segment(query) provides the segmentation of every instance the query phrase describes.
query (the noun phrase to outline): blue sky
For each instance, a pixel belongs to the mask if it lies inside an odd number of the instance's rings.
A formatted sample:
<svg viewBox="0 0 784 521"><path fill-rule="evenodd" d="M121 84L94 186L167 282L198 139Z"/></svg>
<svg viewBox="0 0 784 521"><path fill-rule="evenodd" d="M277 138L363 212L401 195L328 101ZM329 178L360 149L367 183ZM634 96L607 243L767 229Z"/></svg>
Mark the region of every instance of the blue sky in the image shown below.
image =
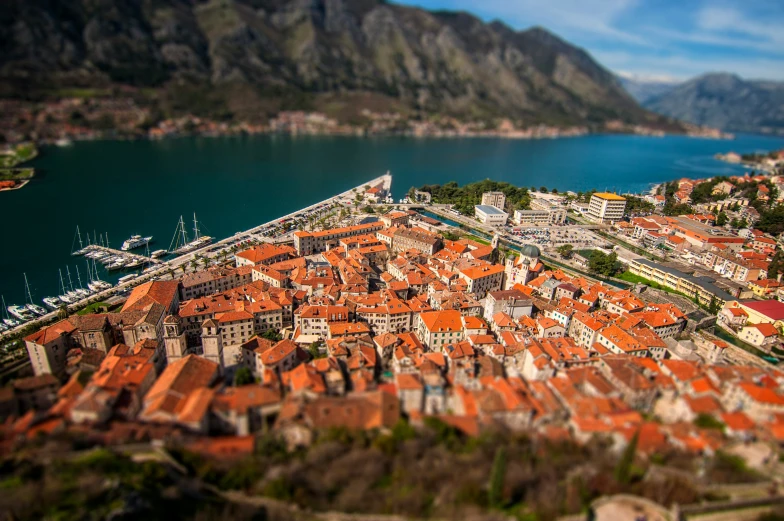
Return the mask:
<svg viewBox="0 0 784 521"><path fill-rule="evenodd" d="M539 25L586 49L604 66L616 72L642 76L684 79L704 73L721 71L732 72L748 79L771 79L784 80L784 0L489 0L396 0L401 4L414 5L429 9L466 10L486 20L499 19L517 30Z"/></svg>

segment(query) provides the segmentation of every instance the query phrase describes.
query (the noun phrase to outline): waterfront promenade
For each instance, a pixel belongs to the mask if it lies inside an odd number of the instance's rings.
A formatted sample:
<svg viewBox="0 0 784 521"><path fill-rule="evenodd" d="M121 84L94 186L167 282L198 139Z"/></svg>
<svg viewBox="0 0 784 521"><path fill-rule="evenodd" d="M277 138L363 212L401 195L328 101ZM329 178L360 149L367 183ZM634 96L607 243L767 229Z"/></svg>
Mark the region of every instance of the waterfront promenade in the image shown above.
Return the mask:
<svg viewBox="0 0 784 521"><path fill-rule="evenodd" d="M348 206L354 202L357 193L365 193L365 186L375 186L382 184L387 193L391 190L392 176L388 173L367 181L357 186L324 200L272 220L203 247L188 253L158 264L155 269L142 274L130 281L115 286L107 290L93 294L86 298L68 305L69 311L77 311L92 303L100 302L113 296L127 292L137 286L176 270L182 266L186 266L197 258L206 258L211 259L217 257L221 251L227 252L236 244L256 238L256 234L268 226L287 220L297 219L309 211L322 206L336 203ZM27 327L32 326L38 327L57 318L58 311L53 311L45 315L34 319L0 334L0 340L10 337Z"/></svg>

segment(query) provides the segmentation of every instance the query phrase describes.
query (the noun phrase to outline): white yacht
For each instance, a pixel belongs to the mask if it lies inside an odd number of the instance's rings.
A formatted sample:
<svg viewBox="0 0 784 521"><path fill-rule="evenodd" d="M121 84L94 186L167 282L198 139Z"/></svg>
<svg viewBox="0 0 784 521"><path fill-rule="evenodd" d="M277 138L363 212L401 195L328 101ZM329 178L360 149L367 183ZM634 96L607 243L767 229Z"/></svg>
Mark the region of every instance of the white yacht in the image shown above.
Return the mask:
<svg viewBox="0 0 784 521"><path fill-rule="evenodd" d="M160 249L160 250L153 251L151 254L151 258L158 258L163 256L167 254L169 252L168 251L164 249Z"/></svg>
<svg viewBox="0 0 784 521"><path fill-rule="evenodd" d="M118 257L116 260L106 266L107 271L108 270L114 270L122 268L128 263L128 260L124 259L125 258Z"/></svg>
<svg viewBox="0 0 784 521"><path fill-rule="evenodd" d="M138 276L135 274L130 274L119 278L118 281L119 284L123 284L128 282L136 278Z"/></svg>
<svg viewBox="0 0 784 521"><path fill-rule="evenodd" d="M123 267L127 268L125 269L130 269L135 268L142 265L143 261L137 258L133 259Z"/></svg>
<svg viewBox="0 0 784 521"><path fill-rule="evenodd" d="M127 251L147 245L151 241L153 237L152 236L144 237L138 235L134 235L122 243L121 249L124 251Z"/></svg>
<svg viewBox="0 0 784 521"><path fill-rule="evenodd" d="M112 287L110 283L97 279L88 283L88 287L92 291L96 293L106 290Z"/></svg>
<svg viewBox="0 0 784 521"><path fill-rule="evenodd" d="M46 306L53 310L57 310L62 305L62 301L57 297L46 297L42 299Z"/></svg>
<svg viewBox="0 0 784 521"><path fill-rule="evenodd" d="M11 328L21 325L21 322L15 319L9 318L5 318L4 320L3 318L3 323L7 325L10 329Z"/></svg>
<svg viewBox="0 0 784 521"><path fill-rule="evenodd" d="M43 316L49 313L46 309L41 306L31 303L25 306L27 310L38 316Z"/></svg>
<svg viewBox="0 0 784 521"><path fill-rule="evenodd" d="M24 306L13 305L7 307L8 313L19 320L23 322L30 320L34 318L31 312Z"/></svg>
<svg viewBox="0 0 784 521"><path fill-rule="evenodd" d="M85 289L81 288L77 288L73 291L81 298L86 298L90 296L91 292Z"/></svg>

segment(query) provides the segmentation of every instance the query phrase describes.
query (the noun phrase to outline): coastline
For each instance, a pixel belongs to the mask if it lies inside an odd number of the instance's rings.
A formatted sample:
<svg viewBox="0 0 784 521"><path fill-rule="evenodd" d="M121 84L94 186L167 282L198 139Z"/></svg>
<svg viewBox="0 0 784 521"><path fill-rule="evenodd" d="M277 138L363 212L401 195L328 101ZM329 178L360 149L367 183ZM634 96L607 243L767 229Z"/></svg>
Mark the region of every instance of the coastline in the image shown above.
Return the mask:
<svg viewBox="0 0 784 521"><path fill-rule="evenodd" d="M12 187L4 188L0 187L0 192L12 191L21 189L22 188L31 181L29 180L31 179L25 179L18 182L20 183Z"/></svg>

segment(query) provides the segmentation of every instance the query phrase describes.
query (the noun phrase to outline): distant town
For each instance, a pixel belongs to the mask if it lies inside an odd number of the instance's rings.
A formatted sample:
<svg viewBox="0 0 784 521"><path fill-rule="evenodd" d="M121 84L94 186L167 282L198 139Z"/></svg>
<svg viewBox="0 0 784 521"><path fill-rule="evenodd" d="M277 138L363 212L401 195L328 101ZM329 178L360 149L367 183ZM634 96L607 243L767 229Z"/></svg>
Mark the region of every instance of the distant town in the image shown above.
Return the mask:
<svg viewBox="0 0 784 521"><path fill-rule="evenodd" d="M585 126L560 127L500 118L492 121L464 121L448 116L428 115L407 117L397 113L362 111L358 121L343 122L319 112L295 111L283 111L265 121L249 121L231 122L214 120L189 114L168 118L152 113L149 108L138 105L132 98L112 97L81 98L77 97L38 102L4 99L0 101L0 132L5 142L13 144L30 141L37 143L65 145L74 140L160 138L186 135L219 136L246 134L282 133L296 135L337 135L354 136L377 135L401 135L419 137L501 137L513 139L533 139L580 136L593 132L622 133L656 136L660 137L666 135L662 130L638 125L631 125L618 120L609 121L600 128L590 129ZM732 139L732 135L708 128L685 124L686 135L719 139Z"/></svg>
<svg viewBox="0 0 784 521"><path fill-rule="evenodd" d="M488 180L463 187L434 185L411 189L404 199L392 200L389 174L291 215L158 264L117 286L2 333L6 387L0 388L0 453L40 446L41 440L79 439L82 445L116 448L146 446L180 450L229 465L263 452L272 435L284 453L314 449L327 433L370 432L393 439L405 430L434 432L451 440L479 439L498 430L549 443L568 443L587 450L599 442L609 461L618 462L613 486L593 488L595 495L625 490L666 505L661 515L671 516L670 502L711 503L706 489L748 479L764 498L777 496L784 443L784 372L776 366L784 356L784 261L781 238L784 227L784 156L776 154L765 173L664 183L643 196L592 191L581 193L517 187ZM665 455L682 459L677 480L696 494L680 501L654 487L632 487L631 461L669 481ZM281 116L270 124L292 129L310 128L312 115ZM734 496L720 495L725 513L748 506ZM296 499L294 480L285 491L269 495ZM724 474L704 469L734 462ZM558 513L579 514L580 502Z"/></svg>

